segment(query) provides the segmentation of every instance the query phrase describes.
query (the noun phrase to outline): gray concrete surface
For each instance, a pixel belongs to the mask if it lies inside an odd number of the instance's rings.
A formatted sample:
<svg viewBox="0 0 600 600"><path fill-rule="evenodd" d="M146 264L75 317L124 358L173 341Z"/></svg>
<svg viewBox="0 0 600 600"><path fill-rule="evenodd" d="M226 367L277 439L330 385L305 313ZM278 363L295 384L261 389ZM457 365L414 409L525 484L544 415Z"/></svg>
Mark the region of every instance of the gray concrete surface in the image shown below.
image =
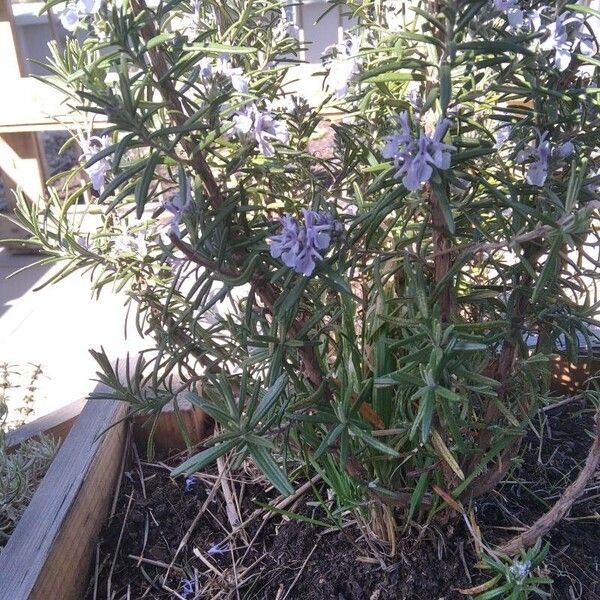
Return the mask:
<svg viewBox="0 0 600 600"><path fill-rule="evenodd" d="M36 266L8 279L6 278L23 267L34 264L41 257L13 255L0 246L0 363L8 363L24 373L22 385L27 384L28 363L40 364L43 371L34 407L34 418L50 412L63 405L86 396L92 389L97 365L89 353L89 349L99 349L102 345L110 357L121 357L145 347L132 326L125 333L124 326L126 312L123 295L103 293L98 301L91 298L89 281L86 277L76 274L56 284L34 291L54 273L54 268Z"/></svg>

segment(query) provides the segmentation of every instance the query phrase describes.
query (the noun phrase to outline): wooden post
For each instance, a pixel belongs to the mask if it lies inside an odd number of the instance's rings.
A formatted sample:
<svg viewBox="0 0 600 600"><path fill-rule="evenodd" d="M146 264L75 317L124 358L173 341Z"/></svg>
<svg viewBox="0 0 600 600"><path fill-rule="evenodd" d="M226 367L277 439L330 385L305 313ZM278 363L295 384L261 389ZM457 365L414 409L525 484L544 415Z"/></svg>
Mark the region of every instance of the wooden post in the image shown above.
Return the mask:
<svg viewBox="0 0 600 600"><path fill-rule="evenodd" d="M15 199L14 192L19 185L30 201L38 202L45 192L44 160L37 134L32 132L3 133L0 139L0 174L4 187L4 195L9 208L14 207ZM11 82L16 82L25 75L25 69L18 42L15 23L12 12L11 0L0 0L0 81L4 87L4 94L11 94ZM0 219L0 239L8 237L23 237L23 232L5 219Z"/></svg>

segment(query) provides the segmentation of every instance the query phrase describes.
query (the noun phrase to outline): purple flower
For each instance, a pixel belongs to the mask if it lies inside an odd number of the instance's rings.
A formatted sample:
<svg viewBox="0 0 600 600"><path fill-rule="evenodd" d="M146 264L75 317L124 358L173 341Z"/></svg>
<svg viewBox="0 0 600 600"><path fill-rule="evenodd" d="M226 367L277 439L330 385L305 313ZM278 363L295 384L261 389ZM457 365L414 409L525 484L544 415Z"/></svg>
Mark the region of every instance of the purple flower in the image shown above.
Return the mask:
<svg viewBox="0 0 600 600"><path fill-rule="evenodd" d="M547 142L548 132L541 133L539 130L536 131L538 140L536 145L533 145L519 152L516 162L521 163L533 156L534 161L530 163L527 172L526 179L529 184L539 187L543 187L547 177L548 171L549 161L551 154L551 148L548 140Z"/></svg>
<svg viewBox="0 0 600 600"><path fill-rule="evenodd" d="M185 490L186 492L190 492L198 485L199 481L200 480L196 477L194 476L190 476L186 478L185 483Z"/></svg>
<svg viewBox="0 0 600 600"><path fill-rule="evenodd" d="M105 156L97 160L84 169L89 177L94 190L100 191L104 184L106 175L111 169L109 157ZM79 160L85 159L86 163L94 159L97 154L108 147L109 141L107 136L91 136L86 140L80 142L83 152Z"/></svg>
<svg viewBox="0 0 600 600"><path fill-rule="evenodd" d="M574 153L575 149L574 145L570 140L560 145L557 149L556 155L561 159L564 159L570 156Z"/></svg>
<svg viewBox="0 0 600 600"><path fill-rule="evenodd" d="M180 236L180 227L184 216L191 206L192 199L191 196L191 190L188 184L187 196L184 202L180 194L177 194L170 200L164 204L164 208L169 214L166 224L166 233L168 236L173 235L179 238Z"/></svg>
<svg viewBox="0 0 600 600"><path fill-rule="evenodd" d="M578 13L572 13L567 11L558 15L554 23L550 23L547 28L548 36L540 45L541 50L555 52L554 59L555 66L561 72L567 69L571 61L572 53L578 50L586 56L593 56L596 50L596 43L593 34L589 32L591 25L587 22L587 17Z"/></svg>
<svg viewBox="0 0 600 600"><path fill-rule="evenodd" d="M566 142L553 149L547 138L548 132L542 133L536 129L537 140L537 144L531 145L523 150L517 155L516 162L521 163L530 158L535 159L529 165L526 177L527 181L532 185L542 188L548 176L549 162L552 157L562 160L570 156L575 150L574 144L570 141Z"/></svg>
<svg viewBox="0 0 600 600"><path fill-rule="evenodd" d="M512 131L512 126L509 124L503 124L495 133L495 140L494 149L500 149L506 141L508 141L511 135Z"/></svg>
<svg viewBox="0 0 600 600"><path fill-rule="evenodd" d="M523 26L524 22L524 14L517 1L518 0L494 0L494 4L496 9L505 13L509 24L509 29L516 29Z"/></svg>
<svg viewBox="0 0 600 600"><path fill-rule="evenodd" d="M101 0L78 0L77 2L69 1L60 15L60 19L61 23L66 30L72 32L76 30L82 16L94 14L99 10L101 4Z"/></svg>
<svg viewBox="0 0 600 600"><path fill-rule="evenodd" d="M595 48L596 44L594 36L590 31L587 20L589 18L579 13L571 13L572 15L568 22L575 23L574 32L574 42L573 46L574 50L578 46L581 53L586 56L593 56L595 52Z"/></svg>
<svg viewBox="0 0 600 600"><path fill-rule="evenodd" d="M286 145L289 141L289 132L287 126L284 122L277 120L270 111L260 111L254 103L250 103L239 109L232 117L233 125L231 133L238 136L240 138L251 133L258 144L260 152L265 156L274 156L274 148L270 140L277 140Z"/></svg>
<svg viewBox="0 0 600 600"><path fill-rule="evenodd" d="M326 213L303 209L304 221L301 225L291 216L285 215L279 219L282 226L282 233L271 237L270 251L273 258L280 258L284 264L300 274L306 276L312 275L317 261L323 260L322 252L329 247L333 233L337 228L337 224L331 216Z"/></svg>
<svg viewBox="0 0 600 600"><path fill-rule="evenodd" d="M204 57L198 62L199 71L199 75L202 80L207 80L212 78L213 74L213 70L212 59L209 57Z"/></svg>
<svg viewBox="0 0 600 600"><path fill-rule="evenodd" d="M540 45L540 49L547 51L554 51L554 62L557 69L562 72L568 68L571 60L571 56L572 46L568 39L566 13L559 15L554 23L550 23L547 28L549 35L547 39Z"/></svg>
<svg viewBox="0 0 600 600"><path fill-rule="evenodd" d="M135 254L142 258L147 255L147 245L145 236L141 231L132 236L124 223L121 227L121 233L113 239L114 245L112 252L113 255L118 258L124 254Z"/></svg>
<svg viewBox="0 0 600 600"><path fill-rule="evenodd" d="M195 580L190 579L182 580L182 587L180 595L185 599L194 598L197 594L196 584Z"/></svg>
<svg viewBox="0 0 600 600"><path fill-rule="evenodd" d="M409 126L407 113L403 112L398 117L398 122L400 126L400 132L387 137L383 151L384 158L393 158L394 165L397 170L394 176L398 178L402 177L403 184L410 191L415 191L421 188L423 184L429 180L433 173L433 167L443 170L450 168L451 154L456 148L442 142L450 124L450 120L444 119L438 123L432 136L428 135L424 131L420 132L418 139L413 136Z"/></svg>
<svg viewBox="0 0 600 600"><path fill-rule="evenodd" d="M249 89L249 79L243 75L243 69L240 67L231 67L229 56L225 54L218 57L216 71L221 74L229 78L234 89L241 93L247 93Z"/></svg>
<svg viewBox="0 0 600 600"><path fill-rule="evenodd" d="M214 544L209 547L207 551L207 554L212 555L220 555L225 553L229 551L229 546L226 544Z"/></svg>
<svg viewBox="0 0 600 600"><path fill-rule="evenodd" d="M72 4L68 4L65 8L60 14L60 20L62 25L67 31L72 32L76 29L78 25L80 20L80 16L78 11L76 5Z"/></svg>
<svg viewBox="0 0 600 600"><path fill-rule="evenodd" d="M590 175L588 179L593 179L593 181L585 186L586 191L592 194L597 194L600 190L600 168L591 171Z"/></svg>

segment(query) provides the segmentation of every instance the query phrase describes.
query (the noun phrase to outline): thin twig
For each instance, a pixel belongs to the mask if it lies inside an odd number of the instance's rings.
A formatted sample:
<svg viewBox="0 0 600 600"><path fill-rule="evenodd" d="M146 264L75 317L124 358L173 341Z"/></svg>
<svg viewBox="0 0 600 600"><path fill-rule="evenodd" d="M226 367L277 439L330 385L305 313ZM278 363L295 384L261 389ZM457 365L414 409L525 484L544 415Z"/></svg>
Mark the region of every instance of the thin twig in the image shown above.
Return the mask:
<svg viewBox="0 0 600 600"><path fill-rule="evenodd" d="M570 510L574 503L584 492L589 481L593 476L600 461L600 408L596 415L596 436L588 455L584 466L576 479L563 493L554 506L525 531L499 547L499 551L509 555L513 555L532 545L555 526Z"/></svg>

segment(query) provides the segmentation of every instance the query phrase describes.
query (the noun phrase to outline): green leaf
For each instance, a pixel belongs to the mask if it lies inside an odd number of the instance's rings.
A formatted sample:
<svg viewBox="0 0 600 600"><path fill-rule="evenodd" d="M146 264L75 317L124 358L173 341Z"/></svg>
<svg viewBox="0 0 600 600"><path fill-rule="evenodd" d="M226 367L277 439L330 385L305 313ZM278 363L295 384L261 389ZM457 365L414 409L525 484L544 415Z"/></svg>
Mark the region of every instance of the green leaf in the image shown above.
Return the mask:
<svg viewBox="0 0 600 600"><path fill-rule="evenodd" d="M429 477L429 471L424 471L420 476L411 496L409 507L407 521L411 522L410 521L414 515L416 510L420 505L424 495L428 483Z"/></svg>
<svg viewBox="0 0 600 600"><path fill-rule="evenodd" d="M236 446L237 440L227 440L204 450L185 461L176 468L171 471L171 477L176 477L183 474L188 475L194 472L200 471L205 467L215 461Z"/></svg>
<svg viewBox="0 0 600 600"><path fill-rule="evenodd" d="M160 161L160 153L154 153L149 158L146 164L143 175L136 185L135 190L136 215L137 219L141 219L148 197L147 197L149 188L154 176L155 169Z"/></svg>
<svg viewBox="0 0 600 600"><path fill-rule="evenodd" d="M208 44L204 45L194 44L184 48L184 52L195 52L200 51L208 53L221 54L250 54L258 52L256 48L244 46L234 46L223 44Z"/></svg>
<svg viewBox="0 0 600 600"><path fill-rule="evenodd" d="M397 458L401 456L396 450L385 444L381 442L361 429L351 424L350 430L354 435L362 440L367 444L373 448L383 453L391 456Z"/></svg>
<svg viewBox="0 0 600 600"><path fill-rule="evenodd" d="M440 102L442 113L445 114L451 98L452 88L452 78L451 80L452 70L450 64L444 64L439 68L440 86Z"/></svg>
<svg viewBox="0 0 600 600"><path fill-rule="evenodd" d="M563 243L562 236L557 235L554 240L543 268L534 288L531 299L532 303L535 303L545 289L547 285L556 274L558 265L559 252Z"/></svg>
<svg viewBox="0 0 600 600"><path fill-rule="evenodd" d="M172 32L168 33L163 33L156 36L152 38L147 42L146 47L149 51L150 50L162 44L175 38L176 34Z"/></svg>
<svg viewBox="0 0 600 600"><path fill-rule="evenodd" d="M276 488L279 492L285 496L289 496L294 493L294 489L290 483L282 470L272 456L269 451L262 447L249 446L249 450L257 465L268 479Z"/></svg>
<svg viewBox="0 0 600 600"><path fill-rule="evenodd" d="M341 435L345 428L345 425L342 423L338 423L338 425L329 431L322 441L320 445L312 457L317 460L322 456L337 439Z"/></svg>
<svg viewBox="0 0 600 600"><path fill-rule="evenodd" d="M256 409L251 416L249 423L250 428L255 428L267 413L268 413L284 391L287 384L288 378L287 374L283 372L276 380L270 388L265 393Z"/></svg>

